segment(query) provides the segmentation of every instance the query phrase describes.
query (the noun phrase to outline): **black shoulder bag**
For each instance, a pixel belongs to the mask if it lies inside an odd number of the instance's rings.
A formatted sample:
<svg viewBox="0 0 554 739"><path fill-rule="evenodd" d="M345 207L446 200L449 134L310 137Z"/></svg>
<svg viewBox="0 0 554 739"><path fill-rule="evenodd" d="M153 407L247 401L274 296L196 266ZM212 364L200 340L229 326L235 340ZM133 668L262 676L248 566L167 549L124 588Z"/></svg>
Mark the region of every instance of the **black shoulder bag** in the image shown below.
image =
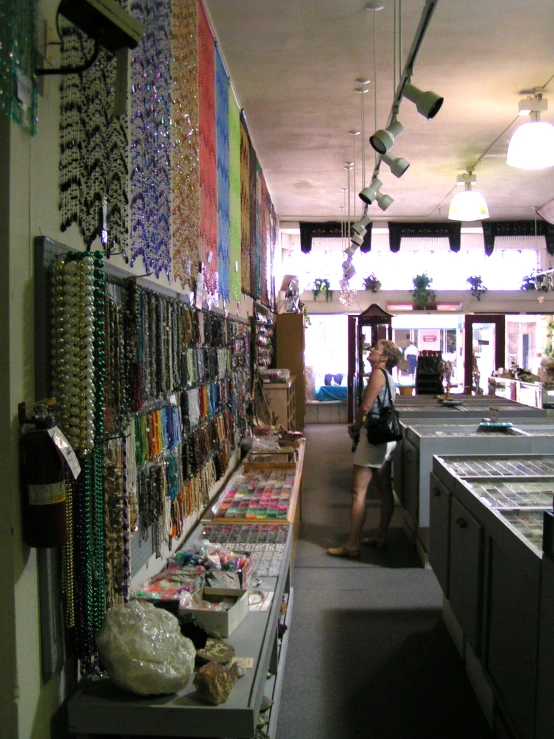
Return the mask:
<svg viewBox="0 0 554 739"><path fill-rule="evenodd" d="M379 445L394 441L400 440L402 436L398 413L394 407L387 373L384 369L386 384L389 404L385 404L378 396L379 411L379 415L367 414L365 423L368 441L372 445Z"/></svg>

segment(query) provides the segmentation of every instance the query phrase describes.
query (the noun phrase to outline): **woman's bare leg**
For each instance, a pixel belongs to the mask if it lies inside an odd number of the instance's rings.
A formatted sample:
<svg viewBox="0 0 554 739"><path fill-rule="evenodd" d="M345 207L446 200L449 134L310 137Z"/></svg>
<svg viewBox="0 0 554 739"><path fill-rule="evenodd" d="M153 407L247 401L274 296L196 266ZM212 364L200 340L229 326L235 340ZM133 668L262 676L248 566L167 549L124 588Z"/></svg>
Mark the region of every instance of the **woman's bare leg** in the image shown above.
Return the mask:
<svg viewBox="0 0 554 739"><path fill-rule="evenodd" d="M376 485L380 499L380 519L378 528L377 541L385 543L389 526L394 512L394 500L392 484L391 467L392 463L388 461L380 468L374 470Z"/></svg>
<svg viewBox="0 0 554 739"><path fill-rule="evenodd" d="M350 519L350 532L348 540L344 544L345 548L355 550L359 549L361 532L366 518L366 501L367 491L372 478L372 472L371 468L361 466L357 465L353 465L352 488L352 501Z"/></svg>

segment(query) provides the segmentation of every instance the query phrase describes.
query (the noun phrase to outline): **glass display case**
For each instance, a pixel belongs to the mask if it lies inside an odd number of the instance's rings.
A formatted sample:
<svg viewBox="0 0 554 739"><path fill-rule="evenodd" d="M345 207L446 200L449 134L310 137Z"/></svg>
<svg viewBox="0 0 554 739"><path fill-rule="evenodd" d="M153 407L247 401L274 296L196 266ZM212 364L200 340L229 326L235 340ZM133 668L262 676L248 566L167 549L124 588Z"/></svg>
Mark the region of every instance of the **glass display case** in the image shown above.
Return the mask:
<svg viewBox="0 0 554 739"><path fill-rule="evenodd" d="M433 471L430 477L431 497L430 524L430 562L445 596L444 606L445 620L462 654L482 702L494 705L492 714L501 716L511 735L521 739L550 739L554 717L551 672L554 650L551 646L554 623L554 562L542 548L548 537L543 535L544 522L551 520L554 491L554 456L550 454L508 454L505 449L501 454L436 455L433 460Z"/></svg>
<svg viewBox="0 0 554 739"><path fill-rule="evenodd" d="M462 416L460 423L442 422L440 418L432 422L403 422L404 436L399 453L395 459L394 474L394 489L409 515L409 523L414 528L423 551L427 551L427 530L429 523L430 476L434 455L457 454L500 454L504 452L538 454L554 451L554 425L549 418L529 419L522 418L513 420L513 424L502 431L480 431L480 419ZM469 476L471 464L475 466L475 476L482 477L500 474L491 468L493 464L482 457L465 459L450 464L461 465L463 469L456 468L451 470L453 474ZM520 465L522 474L554 474L554 466L550 472L538 472L539 467L548 464L539 460L529 461L508 459L506 465ZM495 458L494 467L499 470L502 465L501 458ZM507 466L504 474L510 474ZM537 471L531 472L534 465Z"/></svg>
<svg viewBox="0 0 554 739"><path fill-rule="evenodd" d="M404 396L396 394L395 406L398 411L402 422L415 422L419 419L434 418L459 418L461 423L466 422L461 418L484 418L496 413L500 420L532 419L547 418L547 413L545 409L534 408L508 399L491 396L451 395L448 400L442 400L434 396Z"/></svg>

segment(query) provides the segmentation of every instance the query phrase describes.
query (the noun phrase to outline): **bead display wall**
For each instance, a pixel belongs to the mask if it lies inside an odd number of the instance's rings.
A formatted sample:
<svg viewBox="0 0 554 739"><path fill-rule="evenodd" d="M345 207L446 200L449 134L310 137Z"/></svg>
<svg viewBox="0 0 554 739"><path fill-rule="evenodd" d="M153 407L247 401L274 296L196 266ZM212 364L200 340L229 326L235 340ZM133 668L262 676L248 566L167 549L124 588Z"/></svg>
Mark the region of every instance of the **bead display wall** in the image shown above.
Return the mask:
<svg viewBox="0 0 554 739"><path fill-rule="evenodd" d="M44 374L43 386L56 400L55 419L77 454L82 471L74 481L68 471L67 486L69 541L63 551L62 576L66 623L83 672L94 671L97 666L94 636L109 606L128 600L137 549L142 557L158 556L180 542L186 532L187 517L204 511L216 484L229 470L231 455L251 427L246 406L251 383L250 356L250 329L246 323L215 312L197 310L176 296L145 287L133 278L116 277L104 264L103 253L73 252L48 239L36 239L36 264L45 266L37 283L37 325L37 375Z"/></svg>
<svg viewBox="0 0 554 739"><path fill-rule="evenodd" d="M242 118L242 135L230 77L219 54L203 3L193 0L120 0L121 5L144 26L144 34L131 55L128 115L117 115L115 104L115 61L102 49L97 61L81 74L62 77L60 121L60 194L61 230L76 225L88 249L98 239L106 253L119 255L132 266L142 260L146 274L179 282L180 288L196 291L199 269L203 280L203 293L209 305L241 297L241 291L275 309L275 296L272 268L277 241L277 219L258 159ZM63 18L60 23L62 39L61 57L63 66L82 65L93 56L94 43Z"/></svg>

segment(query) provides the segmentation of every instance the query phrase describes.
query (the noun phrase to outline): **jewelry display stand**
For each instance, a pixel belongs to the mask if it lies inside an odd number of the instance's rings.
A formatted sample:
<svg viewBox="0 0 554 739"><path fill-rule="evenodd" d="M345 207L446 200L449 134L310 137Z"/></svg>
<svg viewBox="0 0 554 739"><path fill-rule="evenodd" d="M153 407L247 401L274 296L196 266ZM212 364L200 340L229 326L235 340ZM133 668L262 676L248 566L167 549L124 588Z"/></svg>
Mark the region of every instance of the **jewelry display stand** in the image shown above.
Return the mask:
<svg viewBox="0 0 554 739"><path fill-rule="evenodd" d="M126 693L115 687L109 678L85 681L68 704L69 731L83 738L97 734L176 737L254 737L256 722L264 694L273 699L270 721L270 731L275 731L289 632L287 628L282 638L278 639L278 624L283 622L281 607L283 599L288 603L284 623L288 627L292 615L293 595L290 576L290 563L292 544L292 527L287 525L288 533L278 576L262 578L261 589L274 592L269 611L250 612L227 640L234 647L237 658L251 658L253 665L235 684L226 703L214 707L202 702L191 682L185 689L171 695L145 698Z"/></svg>
<svg viewBox="0 0 554 739"><path fill-rule="evenodd" d="M210 515L195 529L189 540L191 544L200 539L242 547L251 545L254 567L260 577L259 591L273 593L269 609L259 612L251 610L227 640L233 647L237 658L252 660L252 667L236 682L226 703L213 707L202 702L191 683L184 689L173 695L145 698L123 692L114 686L109 678L85 679L68 705L69 731L83 738L97 734L155 736L250 738L254 736L263 695L273 700L268 727L268 737L275 737L293 603L293 589L291 585L291 569L300 519L303 463L305 443L303 439L298 442L296 462L287 466L294 479L285 518L281 520L259 516L254 519L216 515L229 489L237 488L237 481L242 475L271 470L272 465L257 465L254 471L248 459L234 473L212 507ZM281 475L284 471L280 462L273 468ZM271 531L278 528L278 535ZM270 562L272 567L263 569Z"/></svg>

